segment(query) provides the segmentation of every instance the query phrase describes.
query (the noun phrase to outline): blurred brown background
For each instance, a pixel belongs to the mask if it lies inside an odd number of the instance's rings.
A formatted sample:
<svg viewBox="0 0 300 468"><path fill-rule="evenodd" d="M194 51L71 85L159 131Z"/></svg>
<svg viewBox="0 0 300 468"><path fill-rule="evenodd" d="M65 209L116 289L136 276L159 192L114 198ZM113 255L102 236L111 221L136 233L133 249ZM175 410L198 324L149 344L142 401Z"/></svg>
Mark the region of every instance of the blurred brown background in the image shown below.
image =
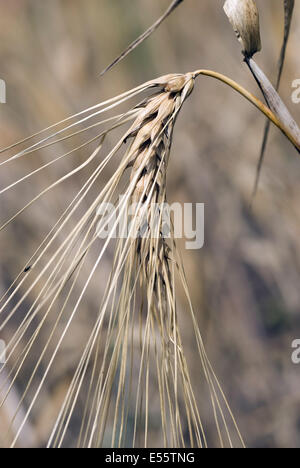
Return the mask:
<svg viewBox="0 0 300 468"><path fill-rule="evenodd" d="M276 129L272 130L258 193L252 212L249 206L265 118L233 91L216 81L200 77L192 98L186 104L177 123L168 180L169 201L202 202L206 204L206 246L198 252L182 250L191 293L208 351L248 446L253 447L300 447L300 367L291 363L291 342L300 336L300 159L293 148ZM159 75L205 68L216 70L228 75L259 96L259 92L242 59L240 47L222 10L223 0L187 0L164 24L159 31L110 73L100 79L98 74L120 51L162 13L171 0L0 0L0 77L7 83L7 104L0 106L0 146L4 147L67 116ZM70 199L80 183L79 176L31 209L10 229L0 234L0 293L6 289L41 238L57 218L57 211L66 198ZM47 440L52 415L68 381L76 351L75 341L69 343L64 360L60 366L21 442L25 445L40 446ZM283 21L283 0L259 0L263 48L256 61L274 81L282 37ZM281 93L296 120L300 123L300 106L291 102L292 81L300 77L299 50L300 10L297 2L281 89ZM1 197L0 214L2 222L56 176L54 165L49 171ZM40 153L0 170L0 186L4 187L39 165L45 155ZM78 334L89 329L89 314L78 325ZM88 302L96 304L99 298L96 290ZM4 428L7 415L3 414L1 424ZM111 259L107 258L107 270Z"/></svg>

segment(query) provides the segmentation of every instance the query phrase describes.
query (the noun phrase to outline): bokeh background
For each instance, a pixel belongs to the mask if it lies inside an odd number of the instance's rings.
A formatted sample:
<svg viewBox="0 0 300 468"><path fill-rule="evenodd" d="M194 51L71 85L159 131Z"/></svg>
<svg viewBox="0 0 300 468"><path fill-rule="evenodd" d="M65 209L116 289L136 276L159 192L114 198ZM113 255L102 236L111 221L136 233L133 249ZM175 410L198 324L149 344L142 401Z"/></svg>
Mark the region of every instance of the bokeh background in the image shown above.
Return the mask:
<svg viewBox="0 0 300 468"><path fill-rule="evenodd" d="M265 118L239 96L218 82L205 77L198 80L193 96L185 106L177 123L168 178L169 201L206 203L205 246L201 251L185 251L183 242L181 247L191 294L210 359L213 363L248 447L300 447L300 367L291 362L292 341L300 337L300 160L294 149L276 129L272 130L259 188L252 210L249 206ZM186 0L152 37L105 77L99 79L99 73L132 40L155 20L169 4L171 0L0 0L0 77L7 83L7 104L0 105L0 146L4 147L72 114L154 77L168 73L191 71L198 68L209 68L228 75L259 96L259 91L242 60L240 47L224 14L222 0ZM81 176L77 176L33 207L9 229L0 233L0 293L4 291L56 219L60 207L78 191ZM59 362L38 406L20 440L22 446L43 446L75 365L78 345L90 328L93 312L100 299L96 286L71 338L67 343L63 359ZM283 0L259 0L263 49L257 57L259 65L274 82L283 31ZM296 119L300 123L300 105L293 104L291 98L293 80L300 78L299 48L300 26L300 9L297 1L281 90L281 94ZM51 180L57 178L55 166L31 181L23 184L0 199L0 219L4 221ZM29 172L57 151L57 147L46 154L42 152L0 170L1 187ZM18 386L1 412L0 444L4 445L3 434L18 398ZM103 267L103 277L110 270L111 258L108 254ZM73 167L71 158L64 167ZM62 142L58 152L67 146Z"/></svg>

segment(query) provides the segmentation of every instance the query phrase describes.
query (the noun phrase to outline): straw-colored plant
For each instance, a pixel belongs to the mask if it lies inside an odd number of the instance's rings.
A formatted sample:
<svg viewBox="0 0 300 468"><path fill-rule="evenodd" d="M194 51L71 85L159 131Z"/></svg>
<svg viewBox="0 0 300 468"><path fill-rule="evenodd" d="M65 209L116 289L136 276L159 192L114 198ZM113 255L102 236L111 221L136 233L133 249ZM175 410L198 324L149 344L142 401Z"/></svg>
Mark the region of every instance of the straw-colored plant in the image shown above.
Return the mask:
<svg viewBox="0 0 300 468"><path fill-rule="evenodd" d="M17 380L23 380L23 390L11 419L11 430L7 435L8 446L15 447L26 428L34 407L38 402L50 371L57 361L61 347L88 293L90 285L96 278L106 254L112 245L114 250L111 270L94 324L80 359L76 366L48 441L48 447L68 446L68 432L83 399L85 404L71 444L79 447L124 446L149 446L149 428L152 423L151 401L159 401L160 413L157 417L161 444L167 447L210 446L201 414L202 407L209 405L220 447L244 446L242 436L205 350L190 296L180 255L171 231L170 239L163 235L163 207L167 200L166 183L175 122L183 105L193 91L196 78L204 75L221 81L241 94L277 126L299 151L300 145L296 126L291 127L289 117L283 118L277 106L270 108L232 80L214 71L198 70L188 74L172 74L155 79L67 119L31 137L39 140L2 162L1 166L38 152L63 140L84 136L89 129L100 129L96 136L37 169L1 190L0 195L13 189L33 176L82 148L95 147L85 161L40 193L2 226L1 231L15 221L17 217L45 195L88 167L91 172L75 196L1 299L0 306L1 330L10 330L12 322L17 324L7 345L7 362L0 371L5 376L0 392L2 396L0 405L4 407ZM182 336L182 322L191 322L194 332L194 360L198 361L198 375L192 375ZM77 127L126 103L128 109L76 131ZM104 186L99 186L100 177L107 166L118 158L117 170ZM248 37L243 50L249 61L260 44ZM113 203L119 216L103 216L98 207ZM113 135L124 127L122 135L110 151L106 147L106 137ZM124 229L130 226L125 235L115 239L116 226L125 218ZM194 391L195 382L205 382L204 395L210 395L208 400ZM176 300L178 286L183 289L186 299L185 309ZM40 336L47 336L41 354L35 355ZM92 195L93 199L87 210L83 210L85 200ZM30 140L26 139L2 151L10 150ZM164 18L183 0L174 2ZM87 270L87 258L93 260L93 268ZM32 293L36 298L32 304L27 302ZM23 402L27 400L27 410L23 410ZM247 54L247 40L251 50ZM133 204L136 211L129 212ZM129 105L134 98L139 101ZM153 387L157 393L150 394Z"/></svg>

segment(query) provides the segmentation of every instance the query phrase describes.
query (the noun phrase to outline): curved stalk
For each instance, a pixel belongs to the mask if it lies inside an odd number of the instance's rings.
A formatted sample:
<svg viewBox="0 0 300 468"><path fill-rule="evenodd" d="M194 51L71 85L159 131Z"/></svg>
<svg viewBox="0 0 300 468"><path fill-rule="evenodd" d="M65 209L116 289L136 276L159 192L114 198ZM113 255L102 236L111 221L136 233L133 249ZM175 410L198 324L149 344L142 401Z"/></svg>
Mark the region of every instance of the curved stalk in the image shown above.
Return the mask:
<svg viewBox="0 0 300 468"><path fill-rule="evenodd" d="M217 72L209 70L198 70L193 73L195 78L200 75L208 76L216 79L226 84L240 94L250 102L267 117L271 121L276 125L295 147L299 153L300 151L300 142L292 135L290 131L278 118L266 105L255 96L233 80Z"/></svg>

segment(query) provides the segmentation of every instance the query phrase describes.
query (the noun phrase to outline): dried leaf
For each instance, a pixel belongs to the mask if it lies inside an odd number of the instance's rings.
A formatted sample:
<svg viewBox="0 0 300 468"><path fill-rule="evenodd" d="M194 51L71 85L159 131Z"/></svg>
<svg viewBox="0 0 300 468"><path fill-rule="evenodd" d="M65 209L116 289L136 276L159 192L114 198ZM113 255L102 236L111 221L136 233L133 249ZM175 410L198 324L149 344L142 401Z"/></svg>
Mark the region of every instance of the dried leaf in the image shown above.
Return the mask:
<svg viewBox="0 0 300 468"><path fill-rule="evenodd" d="M244 57L252 57L257 52L261 50L260 26L259 21L259 13L255 0L226 0L224 6L224 10L229 19L238 38L242 45Z"/></svg>
<svg viewBox="0 0 300 468"><path fill-rule="evenodd" d="M295 0L284 0L285 21L284 32L284 37L279 62L279 70L277 82L277 90L279 87L282 73L285 59L287 45L289 37L291 25L293 14L295 2Z"/></svg>
<svg viewBox="0 0 300 468"><path fill-rule="evenodd" d="M285 21L284 30L284 37L279 62L279 68L278 72L276 90L278 90L280 85L281 78L285 60L286 50L290 33L290 29L294 10L295 0L284 0ZM255 184L252 196L252 200L253 200L257 192L260 175L267 145L270 128L270 122L271 121L267 120L265 128L264 133L259 159L257 167Z"/></svg>
<svg viewBox="0 0 300 468"><path fill-rule="evenodd" d="M290 132L293 137L297 143L296 147L299 152L300 144L300 130L297 124L291 115L285 104L284 104L277 91L263 72L253 59L248 59L247 61L248 65L264 95L266 101L269 107L274 113L282 123Z"/></svg>

